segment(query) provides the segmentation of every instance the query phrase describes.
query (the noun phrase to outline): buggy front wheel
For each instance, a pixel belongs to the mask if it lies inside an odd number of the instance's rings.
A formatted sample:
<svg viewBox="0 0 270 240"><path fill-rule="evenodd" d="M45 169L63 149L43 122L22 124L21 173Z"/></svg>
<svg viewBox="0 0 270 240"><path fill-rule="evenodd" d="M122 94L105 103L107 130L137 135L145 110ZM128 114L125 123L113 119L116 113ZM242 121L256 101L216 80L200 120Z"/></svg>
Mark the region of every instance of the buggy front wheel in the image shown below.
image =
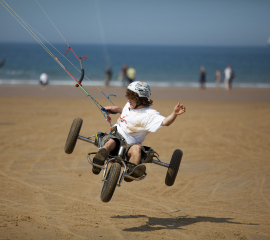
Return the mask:
<svg viewBox="0 0 270 240"><path fill-rule="evenodd" d="M103 202L109 202L111 199L115 190L120 174L121 170L121 165L118 163L116 162L112 164L106 177L106 179L103 185L103 186L100 197Z"/></svg>
<svg viewBox="0 0 270 240"><path fill-rule="evenodd" d="M69 132L64 149L65 153L70 154L72 153L75 147L77 140L83 121L81 118L78 117L74 119Z"/></svg>
<svg viewBox="0 0 270 240"><path fill-rule="evenodd" d="M177 149L176 149L173 154L171 160L170 164L168 168L167 174L165 180L165 184L168 186L172 186L174 183L179 169L183 153L181 150Z"/></svg>

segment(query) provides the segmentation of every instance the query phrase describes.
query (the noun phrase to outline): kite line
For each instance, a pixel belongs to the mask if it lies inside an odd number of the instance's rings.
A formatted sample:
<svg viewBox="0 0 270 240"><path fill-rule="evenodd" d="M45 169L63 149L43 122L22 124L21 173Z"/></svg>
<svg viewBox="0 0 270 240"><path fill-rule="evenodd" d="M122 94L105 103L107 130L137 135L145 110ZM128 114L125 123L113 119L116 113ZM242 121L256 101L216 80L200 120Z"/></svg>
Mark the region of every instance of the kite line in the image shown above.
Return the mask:
<svg viewBox="0 0 270 240"><path fill-rule="evenodd" d="M55 25L41 6L37 0L35 0L36 2L50 21L55 28L59 34L61 36L68 46L68 48L64 56L59 50L58 50L46 39L17 14L5 1L6 0L1 0L5 3L0 2L2 5L16 20L40 45L59 65L61 67L65 70L76 83L75 87L80 87L93 101L96 105L104 117L110 124L112 127L112 121L109 115L109 112L92 97L86 90L82 85L81 83L84 77L89 81L92 83L91 80L84 75L84 70L82 62L82 60L88 59L85 55L83 58L79 58L73 50L60 32ZM42 38L51 46L63 57L76 69L81 72L81 76L79 81L76 80L76 79L58 59L50 50L41 40L36 34L37 34ZM66 56L69 50L71 50L75 56L79 61L80 62L81 70L80 70L72 63L68 60ZM112 94L108 96L96 86L95 86L113 105L115 104L111 101L110 96L117 96Z"/></svg>

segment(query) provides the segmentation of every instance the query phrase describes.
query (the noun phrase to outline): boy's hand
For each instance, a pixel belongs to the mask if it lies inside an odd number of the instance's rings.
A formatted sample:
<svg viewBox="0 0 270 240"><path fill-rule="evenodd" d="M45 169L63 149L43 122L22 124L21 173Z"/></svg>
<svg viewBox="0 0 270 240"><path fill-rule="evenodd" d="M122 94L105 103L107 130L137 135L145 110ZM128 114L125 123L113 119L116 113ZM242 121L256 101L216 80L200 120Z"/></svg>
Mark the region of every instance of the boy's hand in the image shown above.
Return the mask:
<svg viewBox="0 0 270 240"><path fill-rule="evenodd" d="M174 111L176 115L182 115L180 114L185 113L186 109L184 105L179 103L175 106Z"/></svg>
<svg viewBox="0 0 270 240"><path fill-rule="evenodd" d="M183 104L178 103L175 107L173 112L167 117L162 121L161 126L170 126L175 120L177 116L183 114L181 113L185 113L186 109Z"/></svg>
<svg viewBox="0 0 270 240"><path fill-rule="evenodd" d="M106 111L110 114L113 114L120 113L121 115L123 108L116 106L107 106L105 107L100 110L105 111Z"/></svg>

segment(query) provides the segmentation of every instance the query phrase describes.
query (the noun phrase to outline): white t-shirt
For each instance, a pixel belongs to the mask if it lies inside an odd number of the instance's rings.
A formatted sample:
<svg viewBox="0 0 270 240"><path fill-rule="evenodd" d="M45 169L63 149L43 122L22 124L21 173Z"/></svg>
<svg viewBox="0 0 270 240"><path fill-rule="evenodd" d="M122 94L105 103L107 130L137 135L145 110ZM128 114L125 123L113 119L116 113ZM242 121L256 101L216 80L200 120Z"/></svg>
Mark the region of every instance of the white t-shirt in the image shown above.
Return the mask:
<svg viewBox="0 0 270 240"><path fill-rule="evenodd" d="M151 132L156 132L156 130L160 128L162 122L165 118L164 116L160 115L160 113L150 107L146 107L138 110L130 108L129 102L128 101L123 109L122 113L116 124L118 132L124 137L128 144L135 143L142 143L147 135Z"/></svg>
<svg viewBox="0 0 270 240"><path fill-rule="evenodd" d="M225 77L225 81L229 80L231 76L231 72L232 72L231 68L226 68L224 72Z"/></svg>
<svg viewBox="0 0 270 240"><path fill-rule="evenodd" d="M42 73L40 76L40 81L44 84L46 84L48 81L48 75L46 73Z"/></svg>

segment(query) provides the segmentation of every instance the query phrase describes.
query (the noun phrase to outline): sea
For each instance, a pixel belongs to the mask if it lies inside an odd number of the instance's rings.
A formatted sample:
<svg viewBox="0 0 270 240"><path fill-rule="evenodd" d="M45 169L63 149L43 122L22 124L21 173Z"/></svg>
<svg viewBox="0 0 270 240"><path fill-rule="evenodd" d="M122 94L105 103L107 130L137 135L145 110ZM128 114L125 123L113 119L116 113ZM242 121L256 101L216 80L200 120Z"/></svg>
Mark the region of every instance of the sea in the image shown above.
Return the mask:
<svg viewBox="0 0 270 240"><path fill-rule="evenodd" d="M233 81L233 87L242 88L270 88L270 46L256 47L227 47L205 46L186 46L142 45L116 45L94 44L70 44L71 49L67 52L68 48L67 43L60 44L46 45L47 49L36 43L0 43L0 61L5 59L5 63L0 69L0 85L7 84L23 84L38 85L41 73L46 72L49 77L49 84L54 85L73 85L75 80L65 71L55 59L55 56L76 80L80 79L80 63L77 58L86 56L88 58L82 61L86 77L83 81L83 85L93 85L100 86L104 85L105 71L106 67L111 67L113 72L112 80L110 82L110 86L121 86L127 84L119 78L119 73L123 65L127 64L134 67L136 71L136 80L148 82L150 86L159 87L199 87L199 69L203 66L206 71L206 87L215 88L215 73L218 68L224 77L224 70L229 64L235 73L235 77ZM78 56L76 57L73 52Z"/></svg>

